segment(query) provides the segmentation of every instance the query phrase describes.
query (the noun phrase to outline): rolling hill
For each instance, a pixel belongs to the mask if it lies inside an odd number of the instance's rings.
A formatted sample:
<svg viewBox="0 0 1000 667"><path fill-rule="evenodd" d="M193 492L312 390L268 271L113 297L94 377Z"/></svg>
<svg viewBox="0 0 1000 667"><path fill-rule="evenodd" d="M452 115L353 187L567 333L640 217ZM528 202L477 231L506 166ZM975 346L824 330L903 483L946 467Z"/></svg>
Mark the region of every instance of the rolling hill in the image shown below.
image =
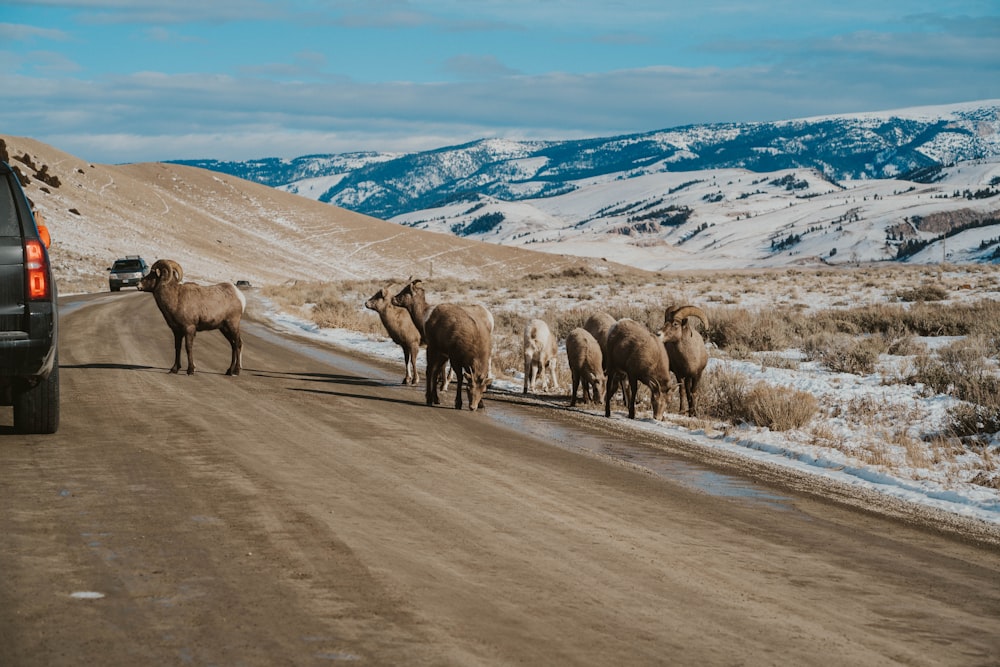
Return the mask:
<svg viewBox="0 0 1000 667"><path fill-rule="evenodd" d="M173 258L183 266L187 278L202 282L245 279L255 284L280 283L293 280L366 279L404 279L409 275L487 279L494 275L541 273L584 265L598 271L609 271L610 264L497 245L421 230L412 229L220 173L177 164L151 163L112 166L90 163L33 139L1 135L0 156L20 171L26 193L48 223L54 240L50 252L62 293L107 290L107 269L116 258L137 253L148 259Z"/></svg>

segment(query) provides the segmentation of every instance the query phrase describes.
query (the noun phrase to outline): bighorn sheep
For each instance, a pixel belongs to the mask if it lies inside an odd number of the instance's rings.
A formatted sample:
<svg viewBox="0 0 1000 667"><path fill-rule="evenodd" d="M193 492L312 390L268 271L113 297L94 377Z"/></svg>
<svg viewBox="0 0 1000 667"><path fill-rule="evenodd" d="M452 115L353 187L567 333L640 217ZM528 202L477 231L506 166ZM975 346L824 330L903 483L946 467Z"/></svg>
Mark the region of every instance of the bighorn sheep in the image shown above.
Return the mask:
<svg viewBox="0 0 1000 667"><path fill-rule="evenodd" d="M404 359L404 375L403 384L415 384L419 381L416 362L422 337L420 332L413 323L409 313L405 308L392 305L390 289L386 287L381 289L365 302L365 307L378 313L384 327L392 340L402 348Z"/></svg>
<svg viewBox="0 0 1000 667"><path fill-rule="evenodd" d="M570 408L576 405L578 388L582 385L583 400L587 402L600 403L603 399L603 394L605 379L603 368L603 355L597 341L589 332L582 328L575 328L568 335L566 339L566 353L572 379L572 390Z"/></svg>
<svg viewBox="0 0 1000 667"><path fill-rule="evenodd" d="M607 355L607 339L609 331L616 321L614 317L605 312L600 312L591 315L586 321L583 328L597 341L603 356L603 359L606 363Z"/></svg>
<svg viewBox="0 0 1000 667"><path fill-rule="evenodd" d="M708 327L708 318L700 308L689 305L677 307L671 307L666 310L664 324L661 331L671 370L678 382L679 410L681 414L685 414L685 401L687 405L687 414L692 416L696 414L695 395L702 375L708 363L708 352L703 338L688 320L692 317L699 319L704 327Z"/></svg>
<svg viewBox="0 0 1000 667"><path fill-rule="evenodd" d="M530 389L534 393L538 377L541 374L543 391L558 390L557 370L558 348L557 340L544 320L538 319L530 319L526 322L523 334L523 346L524 372L523 393L527 394Z"/></svg>
<svg viewBox="0 0 1000 667"><path fill-rule="evenodd" d="M469 409L475 411L481 404L483 395L492 381L490 370L492 343L492 315L487 319L485 307L479 310L447 303L435 306L429 314L425 323L425 338L427 347L426 391L425 395L427 406L439 404L437 378L444 372L444 364L448 361L457 374L455 404L456 409L462 409L462 394L463 382L467 383Z"/></svg>
<svg viewBox="0 0 1000 667"><path fill-rule="evenodd" d="M617 321L608 334L606 363L608 384L605 394L605 413L608 418L611 414L611 397L615 392L619 383L628 380L627 402L629 418L634 419L637 388L640 381L650 389L652 413L655 421L662 418L666 405L666 400L673 385L667 353L660 337L652 333L643 325L628 318Z"/></svg>
<svg viewBox="0 0 1000 667"><path fill-rule="evenodd" d="M428 304L422 281L411 277L408 282L390 301L393 306L405 308L409 313L412 321L421 335L422 341L426 342L425 323L435 306ZM476 318L483 318L491 335L494 328L494 319L492 313L481 304L459 306L466 309ZM449 381L449 374L442 369L442 377L438 380L443 390L447 390ZM459 369L453 366L452 370L458 373Z"/></svg>
<svg viewBox="0 0 1000 667"><path fill-rule="evenodd" d="M137 287L141 291L152 292L156 303L174 336L175 348L175 361L169 372L177 373L180 367L181 341L184 340L188 362L187 375L194 374L193 343L197 331L219 329L232 346L231 363L225 375L238 375L241 369L242 347L240 324L246 301L244 295L232 283L221 283L210 286L182 283L183 271L179 264L172 260L162 259L156 261Z"/></svg>

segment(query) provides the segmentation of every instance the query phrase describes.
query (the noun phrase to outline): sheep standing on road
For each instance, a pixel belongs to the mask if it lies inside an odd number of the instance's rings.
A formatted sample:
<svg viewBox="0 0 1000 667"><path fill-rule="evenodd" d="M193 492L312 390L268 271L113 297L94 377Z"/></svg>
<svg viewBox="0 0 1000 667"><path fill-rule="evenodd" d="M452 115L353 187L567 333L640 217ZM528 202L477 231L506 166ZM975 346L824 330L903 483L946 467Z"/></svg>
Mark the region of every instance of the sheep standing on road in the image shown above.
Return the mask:
<svg viewBox="0 0 1000 667"><path fill-rule="evenodd" d="M578 388L582 387L583 400L587 402L600 403L603 399L603 394L605 379L603 367L603 356L599 344L593 336L583 328L575 328L568 335L566 341L566 352L568 364L571 372L572 388L570 407L576 406Z"/></svg>
<svg viewBox="0 0 1000 667"><path fill-rule="evenodd" d="M492 346L492 315L489 319L479 310L448 303L435 306L429 314L425 323L425 338L427 346L427 368L425 376L426 388L425 395L427 406L439 404L437 378L443 373L447 361L457 373L455 407L461 410L463 382L467 385L469 409L475 411L481 404L483 395L492 381L490 373Z"/></svg>
<svg viewBox="0 0 1000 667"><path fill-rule="evenodd" d="M422 337L421 333L414 324L408 311L404 308L392 305L390 291L388 287L381 289L365 302L365 307L378 313L384 327L392 340L403 349L405 374L402 384L415 384L419 381L416 363Z"/></svg>
<svg viewBox="0 0 1000 667"><path fill-rule="evenodd" d="M408 312L414 325L420 333L422 340L426 343L426 335L425 328L426 322L435 307L427 302L425 289L422 280L411 278L408 282L390 301L393 306L405 308ZM482 305L476 304L458 306L467 310L472 316L485 322L491 336L494 328L494 319L492 313ZM442 368L438 382L443 390L447 390L449 381L449 373ZM457 373L461 370L453 366L451 370ZM428 361L428 370L430 365Z"/></svg>
<svg viewBox="0 0 1000 667"><path fill-rule="evenodd" d="M523 335L524 380L523 387L523 393L534 392L538 377L541 374L543 391L558 390L557 369L558 347L556 338L545 321L540 319L530 319L526 322Z"/></svg>
<svg viewBox="0 0 1000 667"><path fill-rule="evenodd" d="M701 377L708 363L708 352L703 338L690 323L691 316L699 319L704 327L708 327L708 318L702 309L689 305L666 309L664 325L661 332L670 363L670 367L677 380L679 387L679 412L685 414L685 400L687 404L687 414L693 417L696 413L695 397Z"/></svg>
<svg viewBox="0 0 1000 667"><path fill-rule="evenodd" d="M611 417L611 398L618 386L628 380L627 401L629 419L634 419L636 396L639 381L650 389L653 418L660 421L666 408L666 401L673 384L667 353L660 337L650 332L644 325L627 318L618 321L608 334L606 364L608 385L605 392L605 415Z"/></svg>
<svg viewBox="0 0 1000 667"><path fill-rule="evenodd" d="M190 283L181 283L183 272L179 264L172 260L161 259L156 261L137 287L141 291L152 292L156 303L174 336L175 346L175 361L169 372L179 373L181 341L185 342L188 363L187 374L194 374L193 343L197 331L219 329L231 345L232 350L231 363L225 375L238 375L241 369L242 343L240 332L241 317L245 309L245 296L231 283L221 283L210 286L203 286Z"/></svg>

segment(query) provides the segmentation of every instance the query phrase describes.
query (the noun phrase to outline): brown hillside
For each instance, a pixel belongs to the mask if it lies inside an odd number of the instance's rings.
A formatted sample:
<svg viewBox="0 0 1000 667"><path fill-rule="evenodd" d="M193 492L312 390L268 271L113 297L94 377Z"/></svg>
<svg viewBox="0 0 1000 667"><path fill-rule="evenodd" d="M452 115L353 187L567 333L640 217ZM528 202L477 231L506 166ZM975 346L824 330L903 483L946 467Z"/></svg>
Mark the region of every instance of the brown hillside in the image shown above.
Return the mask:
<svg viewBox="0 0 1000 667"><path fill-rule="evenodd" d="M499 246L405 227L215 172L179 165L152 163L113 166L90 163L32 139L4 136L10 163L29 179L25 191L51 227L53 243L50 251L62 293L107 290L107 269L115 258L137 253L150 261L167 257L179 261L189 279L201 282L246 279L256 284L279 283L295 279L404 278L409 275L481 278L539 273L583 266L603 272L613 267L600 261ZM614 270L631 272L635 270L613 264Z"/></svg>

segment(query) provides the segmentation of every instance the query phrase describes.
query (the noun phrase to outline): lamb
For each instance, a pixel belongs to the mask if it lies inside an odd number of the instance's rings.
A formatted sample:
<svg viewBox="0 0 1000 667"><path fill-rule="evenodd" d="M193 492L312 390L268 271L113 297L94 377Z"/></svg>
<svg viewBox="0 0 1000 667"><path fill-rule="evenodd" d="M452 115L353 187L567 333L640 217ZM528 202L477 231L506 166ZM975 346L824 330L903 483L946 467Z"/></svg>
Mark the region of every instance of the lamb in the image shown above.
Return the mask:
<svg viewBox="0 0 1000 667"><path fill-rule="evenodd" d="M570 408L576 405L578 388L582 385L583 401L599 403L603 400L603 394L605 379L603 368L603 355L597 341L589 332L582 328L574 328L566 338L566 353L572 379L572 390Z"/></svg>
<svg viewBox="0 0 1000 667"><path fill-rule="evenodd" d="M635 419L635 400L639 381L650 388L653 418L660 421L665 410L666 400L673 385L667 353L660 337L650 332L644 325L627 318L618 321L608 334L606 363L608 384L605 394L605 417L611 417L611 397L617 389L618 384L628 380L627 402L629 419Z"/></svg>
<svg viewBox="0 0 1000 667"><path fill-rule="evenodd" d="M556 338L545 321L540 319L530 319L526 322L523 334L524 379L523 388L523 394L527 394L529 389L534 392L538 377L541 374L543 391L554 390L558 389L557 371L558 347ZM549 381L551 377L551 388Z"/></svg>
<svg viewBox="0 0 1000 667"><path fill-rule="evenodd" d="M427 368L425 376L426 387L425 398L428 406L439 404L437 379L443 372L447 361L457 373L455 404L456 409L462 409L462 394L463 382L467 384L469 409L474 412L481 404L483 395L493 379L490 375L492 344L492 316L483 308L479 310L453 304L446 303L435 306L428 315L425 324L425 339L427 346Z"/></svg>
<svg viewBox="0 0 1000 667"><path fill-rule="evenodd" d="M708 363L708 353L704 340L697 330L690 325L689 318L694 317L699 319L704 327L708 327L708 318L701 309L691 305L679 306L666 309L664 325L661 331L665 348L669 358L671 370L676 377L679 387L679 412L685 414L685 400L687 404L686 413L690 416L696 415L696 406L695 397L701 377Z"/></svg>
<svg viewBox="0 0 1000 667"><path fill-rule="evenodd" d="M210 286L182 283L183 271L179 264L172 260L162 259L156 261L138 286L139 291L151 292L166 322L174 335L175 349L175 361L169 372L174 374L178 373L180 367L181 341L184 340L188 362L187 375L194 374L193 343L197 331L219 329L230 343L232 350L231 363L225 375L238 375L241 369L242 349L240 326L246 303L245 296L231 283L221 283Z"/></svg>
<svg viewBox="0 0 1000 667"><path fill-rule="evenodd" d="M404 308L392 305L389 287L381 289L365 302L365 307L378 313L381 321L391 339L402 348L404 359L404 369L405 373L402 384L416 384L419 378L416 363L422 337L420 332L414 324L408 311Z"/></svg>

